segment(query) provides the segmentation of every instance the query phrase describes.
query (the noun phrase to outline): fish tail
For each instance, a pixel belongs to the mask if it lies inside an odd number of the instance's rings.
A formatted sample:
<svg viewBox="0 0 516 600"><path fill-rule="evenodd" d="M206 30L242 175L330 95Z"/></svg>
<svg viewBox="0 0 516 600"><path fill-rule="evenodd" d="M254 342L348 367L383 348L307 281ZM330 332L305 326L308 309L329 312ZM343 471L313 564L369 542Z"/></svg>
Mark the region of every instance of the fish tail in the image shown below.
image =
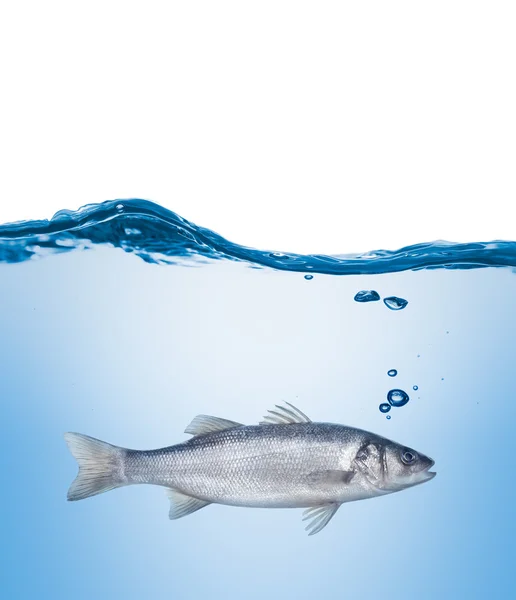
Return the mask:
<svg viewBox="0 0 516 600"><path fill-rule="evenodd" d="M80 500L124 485L128 482L124 472L124 457L126 450L91 437L76 433L66 433L64 437L71 452L79 464L79 473L68 490L67 499L71 501Z"/></svg>

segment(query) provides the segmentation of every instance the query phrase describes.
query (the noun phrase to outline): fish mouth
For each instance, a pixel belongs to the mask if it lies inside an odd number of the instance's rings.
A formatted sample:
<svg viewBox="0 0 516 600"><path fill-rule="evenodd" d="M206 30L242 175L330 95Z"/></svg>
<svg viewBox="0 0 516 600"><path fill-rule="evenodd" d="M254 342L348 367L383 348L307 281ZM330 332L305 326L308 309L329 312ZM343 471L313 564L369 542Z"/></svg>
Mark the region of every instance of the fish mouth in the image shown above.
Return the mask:
<svg viewBox="0 0 516 600"><path fill-rule="evenodd" d="M437 473L429 470L435 465L435 461L433 459L427 458L427 464L425 464L423 469L419 472L418 477L418 483L422 483L430 480L434 478Z"/></svg>

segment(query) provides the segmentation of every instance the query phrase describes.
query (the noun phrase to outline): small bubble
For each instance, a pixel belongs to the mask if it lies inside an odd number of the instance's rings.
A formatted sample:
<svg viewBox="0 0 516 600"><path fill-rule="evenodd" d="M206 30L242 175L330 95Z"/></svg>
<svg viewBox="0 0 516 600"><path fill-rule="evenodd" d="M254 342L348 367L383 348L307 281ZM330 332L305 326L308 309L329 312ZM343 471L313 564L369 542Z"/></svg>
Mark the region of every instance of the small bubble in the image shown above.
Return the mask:
<svg viewBox="0 0 516 600"><path fill-rule="evenodd" d="M420 358L420 354L417 354L417 358Z"/></svg>
<svg viewBox="0 0 516 600"><path fill-rule="evenodd" d="M393 296L389 297L383 299L385 305L390 309L395 311L403 309L408 305L408 301L402 298Z"/></svg>
<svg viewBox="0 0 516 600"><path fill-rule="evenodd" d="M443 378L442 376L441 381L444 381L444 377Z"/></svg>
<svg viewBox="0 0 516 600"><path fill-rule="evenodd" d="M385 413L389 412L391 409L391 405L387 403L383 403L379 405L379 408L380 412Z"/></svg>
<svg viewBox="0 0 516 600"><path fill-rule="evenodd" d="M391 415L387 415L386 418L386 419L390 420L391 419Z"/></svg>
<svg viewBox="0 0 516 600"><path fill-rule="evenodd" d="M354 298L355 302L363 303L375 301L380 301L380 296L376 291L372 290L364 290L357 292Z"/></svg>
<svg viewBox="0 0 516 600"><path fill-rule="evenodd" d="M122 212L124 209L124 205L120 203L116 205L116 209L118 212Z"/></svg>
<svg viewBox="0 0 516 600"><path fill-rule="evenodd" d="M396 369L392 369L387 372L388 376L393 377L395 377L397 375L397 371Z"/></svg>
<svg viewBox="0 0 516 600"><path fill-rule="evenodd" d="M449 331L446 331L446 334L449 334Z"/></svg>
<svg viewBox="0 0 516 600"><path fill-rule="evenodd" d="M404 391L400 389L391 389L387 395L387 399L390 405L396 407L401 407L407 404L409 400L408 394Z"/></svg>
<svg viewBox="0 0 516 600"><path fill-rule="evenodd" d="M416 385L414 385L413 388L414 391L417 391L418 390L418 386Z"/></svg>
<svg viewBox="0 0 516 600"><path fill-rule="evenodd" d="M303 277L307 280L311 280L313 279L313 275L306 275Z"/></svg>

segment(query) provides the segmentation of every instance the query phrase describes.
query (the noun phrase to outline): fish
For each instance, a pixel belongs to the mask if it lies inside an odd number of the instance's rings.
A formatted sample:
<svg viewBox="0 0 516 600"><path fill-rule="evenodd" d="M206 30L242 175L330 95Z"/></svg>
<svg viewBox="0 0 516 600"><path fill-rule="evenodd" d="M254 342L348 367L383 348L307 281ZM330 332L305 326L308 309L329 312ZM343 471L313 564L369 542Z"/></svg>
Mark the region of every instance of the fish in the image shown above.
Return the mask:
<svg viewBox="0 0 516 600"><path fill-rule="evenodd" d="M127 485L148 484L166 487L170 502L169 519L179 519L212 504L268 508L304 508L303 516L309 536L318 533L328 524L343 503L391 494L430 480L436 475L429 469L435 464L432 459L413 449L364 430L334 423L314 422L298 408L286 401L285 405L276 405L258 425L246 425L231 420L205 415L197 415L184 431L193 438L177 445L153 450L135 450L119 447L82 434L66 432L65 439L80 468L68 491L67 500L76 501Z"/></svg>

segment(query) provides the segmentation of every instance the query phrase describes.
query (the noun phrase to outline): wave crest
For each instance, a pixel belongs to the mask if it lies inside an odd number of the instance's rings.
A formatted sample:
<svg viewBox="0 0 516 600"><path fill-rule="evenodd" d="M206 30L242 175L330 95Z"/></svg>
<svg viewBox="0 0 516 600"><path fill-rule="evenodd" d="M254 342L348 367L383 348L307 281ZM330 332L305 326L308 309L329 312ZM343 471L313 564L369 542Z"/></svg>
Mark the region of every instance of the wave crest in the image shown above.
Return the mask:
<svg viewBox="0 0 516 600"><path fill-rule="evenodd" d="M50 220L25 221L0 226L0 262L15 263L47 255L102 245L109 245L137 255L147 262L161 264L187 264L189 260L201 261L221 259L246 262L256 266L292 271L341 275L373 274L435 268L464 269L487 267L516 267L516 241L499 241L468 243L455 243L440 241L412 245L395 251L379 250L358 254L334 255L305 255L258 250L232 243L209 229L197 226L175 213L153 202L137 199L129 199L87 205L76 211L61 210Z"/></svg>

